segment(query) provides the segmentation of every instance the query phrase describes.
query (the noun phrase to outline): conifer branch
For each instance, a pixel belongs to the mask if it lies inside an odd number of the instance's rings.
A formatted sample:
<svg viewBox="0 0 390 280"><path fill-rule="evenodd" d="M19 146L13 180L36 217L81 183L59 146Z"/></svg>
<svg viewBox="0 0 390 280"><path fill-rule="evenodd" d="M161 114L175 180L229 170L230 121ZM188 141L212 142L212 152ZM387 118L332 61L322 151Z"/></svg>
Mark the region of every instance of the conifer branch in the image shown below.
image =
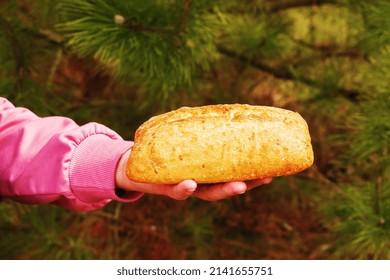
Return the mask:
<svg viewBox="0 0 390 280"><path fill-rule="evenodd" d="M363 57L367 56L358 49L354 48L346 49L342 49L340 48L332 42L326 43L328 42L313 44L309 43L303 40L298 39L290 37L289 37L292 41L302 46L312 50L320 52L322 56L331 57L340 57L361 58L365 58Z"/></svg>
<svg viewBox="0 0 390 280"><path fill-rule="evenodd" d="M185 30L187 27L189 19L190 4L191 0L184 0L183 3L183 15L181 25L181 30Z"/></svg>
<svg viewBox="0 0 390 280"><path fill-rule="evenodd" d="M265 1L265 5L268 7L268 11L273 12L277 12L293 8L312 6L317 6L327 4L336 4L338 0L291 0L283 1L267 0L269 1Z"/></svg>
<svg viewBox="0 0 390 280"><path fill-rule="evenodd" d="M247 63L251 66L269 74L279 79L286 80L294 80L316 88L320 88L323 84L313 79L306 77L302 76L298 76L293 73L286 67L272 67L258 60L255 60L244 55L237 53L234 51L218 45L218 50L220 53L229 57L237 59L245 63ZM363 96L363 93L354 90L350 90L345 88L340 87L335 90L352 102L356 103L360 101L360 96Z"/></svg>
<svg viewBox="0 0 390 280"><path fill-rule="evenodd" d="M0 14L0 27L4 32L6 37L10 44L13 54L15 61L15 68L16 80L14 86L15 91L17 92L21 90L23 81L23 78L25 74L25 59L23 49L12 27L9 23L6 18L5 19L1 13Z"/></svg>
<svg viewBox="0 0 390 280"><path fill-rule="evenodd" d="M159 33L162 34L173 34L173 32L169 30L161 28L148 27L140 24L138 23L137 22L135 18L126 19L123 25L125 27L131 31L136 32Z"/></svg>
<svg viewBox="0 0 390 280"><path fill-rule="evenodd" d="M375 185L374 196L374 211L377 215L381 215L381 197L383 186L383 179L381 174L377 176Z"/></svg>
<svg viewBox="0 0 390 280"><path fill-rule="evenodd" d="M64 41L64 37L59 34L51 30L45 29L40 29L36 32L32 31L29 32L34 32L38 36L48 40L50 42L56 45L58 45L62 46Z"/></svg>
<svg viewBox="0 0 390 280"><path fill-rule="evenodd" d="M153 33L168 34L172 35L175 34L174 31L166 29L161 28L149 27L142 25L137 22L136 18L129 18L131 19L126 19L123 24L123 26L130 30L134 32L144 32ZM191 0L184 0L183 3L182 10L183 8L183 16L180 24L178 30L182 31L186 29L188 25L189 19L190 6Z"/></svg>
<svg viewBox="0 0 390 280"><path fill-rule="evenodd" d="M22 75L25 63L24 55L21 44L20 43L12 27L9 23L3 16L4 15L0 14L0 28L4 31L5 35L11 46L15 60L16 64L16 71L17 75Z"/></svg>

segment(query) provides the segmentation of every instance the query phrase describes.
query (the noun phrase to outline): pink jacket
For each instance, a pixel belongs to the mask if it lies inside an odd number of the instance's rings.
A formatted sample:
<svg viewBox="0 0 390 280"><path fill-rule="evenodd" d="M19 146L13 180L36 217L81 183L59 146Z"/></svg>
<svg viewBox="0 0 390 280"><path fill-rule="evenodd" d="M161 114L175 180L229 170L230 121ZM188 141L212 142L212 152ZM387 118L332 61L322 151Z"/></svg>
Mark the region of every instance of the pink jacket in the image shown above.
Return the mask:
<svg viewBox="0 0 390 280"><path fill-rule="evenodd" d="M95 123L89 123L83 126L79 126L70 119L63 117L51 117L41 118L24 108L16 108L5 98L0 97L0 196L10 198L20 202L33 204L52 203L68 209L86 211L101 208L112 200L128 202L138 199L142 194L138 193L129 193L120 197L115 192L114 176L117 163L121 155L132 146L133 142L125 141L116 133L105 126Z"/></svg>

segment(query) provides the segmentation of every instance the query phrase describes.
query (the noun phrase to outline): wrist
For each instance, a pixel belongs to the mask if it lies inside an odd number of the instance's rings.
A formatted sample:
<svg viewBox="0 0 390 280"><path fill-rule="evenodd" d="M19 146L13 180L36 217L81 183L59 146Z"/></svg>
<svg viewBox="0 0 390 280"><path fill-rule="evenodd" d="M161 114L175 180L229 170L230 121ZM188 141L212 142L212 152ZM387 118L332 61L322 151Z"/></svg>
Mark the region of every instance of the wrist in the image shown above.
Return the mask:
<svg viewBox="0 0 390 280"><path fill-rule="evenodd" d="M124 154L131 148L133 142L125 141L118 139L113 139L102 134L89 136L80 143L76 149L70 163L70 186L75 196L84 201L91 202L105 200L133 201L140 196L134 193L122 195L119 190L120 197L116 193L116 182L117 172L119 168L119 163L122 158L122 166L124 161L126 163ZM123 184L124 178L120 178L120 185Z"/></svg>
<svg viewBox="0 0 390 280"><path fill-rule="evenodd" d="M116 167L115 176L115 185L117 189L119 189L127 191L131 191L131 183L126 174L126 168L128 159L131 153L131 148L121 155L121 156Z"/></svg>

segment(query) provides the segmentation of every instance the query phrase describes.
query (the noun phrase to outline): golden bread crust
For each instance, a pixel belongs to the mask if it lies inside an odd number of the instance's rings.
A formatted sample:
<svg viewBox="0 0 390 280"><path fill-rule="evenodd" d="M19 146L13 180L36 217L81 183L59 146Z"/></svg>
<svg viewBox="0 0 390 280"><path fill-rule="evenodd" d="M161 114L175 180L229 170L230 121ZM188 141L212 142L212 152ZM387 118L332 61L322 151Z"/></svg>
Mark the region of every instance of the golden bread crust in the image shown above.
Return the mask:
<svg viewBox="0 0 390 280"><path fill-rule="evenodd" d="M309 168L313 163L314 157L307 123L298 113L275 107L235 104L231 105L213 105L198 107L186 107L153 117L140 126L135 135L134 144L127 166L127 175L130 180L141 182L169 184L175 184L187 179L192 179L199 183L213 183L235 181L242 181L269 177L291 175Z"/></svg>

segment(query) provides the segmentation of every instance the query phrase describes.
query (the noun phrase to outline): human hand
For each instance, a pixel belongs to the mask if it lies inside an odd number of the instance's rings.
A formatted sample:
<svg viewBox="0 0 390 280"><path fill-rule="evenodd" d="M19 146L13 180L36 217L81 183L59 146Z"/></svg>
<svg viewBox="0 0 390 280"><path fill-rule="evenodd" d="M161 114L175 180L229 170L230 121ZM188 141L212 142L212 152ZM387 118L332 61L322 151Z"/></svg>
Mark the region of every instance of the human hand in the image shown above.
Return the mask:
<svg viewBox="0 0 390 280"><path fill-rule="evenodd" d="M215 184L206 184L198 185L194 180L185 180L175 185L154 184L134 182L129 180L126 175L126 166L128 157L130 156L131 150L129 150L124 154L123 154L119 162L116 170L115 179L117 188L127 191L132 191L158 195L163 195L178 200L184 200L192 196L204 200L211 201L215 201L228 198L237 195L242 194L249 190L261 185L272 182L272 178L266 178L244 182L240 181L236 182L221 183Z"/></svg>

